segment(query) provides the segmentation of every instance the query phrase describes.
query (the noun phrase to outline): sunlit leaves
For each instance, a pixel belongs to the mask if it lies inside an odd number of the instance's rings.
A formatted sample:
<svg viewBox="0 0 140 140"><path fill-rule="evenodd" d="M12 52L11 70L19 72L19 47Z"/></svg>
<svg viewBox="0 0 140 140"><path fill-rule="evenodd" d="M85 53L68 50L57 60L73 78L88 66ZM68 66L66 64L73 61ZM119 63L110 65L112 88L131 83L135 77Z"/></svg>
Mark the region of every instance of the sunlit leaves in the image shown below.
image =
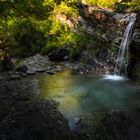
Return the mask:
<svg viewBox="0 0 140 140"><path fill-rule="evenodd" d="M84 45L86 41L86 37L82 34L77 32L73 32L72 26L68 26L68 24L66 24L66 21L70 21L74 19L72 18L77 18L78 14L78 10L74 5L75 2L84 2L91 5L95 4L102 7L106 7L114 5L118 0L62 0L0 0L0 45L3 46L10 48L13 52L13 48L11 48L16 46L19 52L26 51L22 48L29 48L30 52L43 51L41 50L46 51L46 48L53 47L61 47L69 45L74 46L78 46L80 41L80 45ZM121 4L126 4L130 6L134 6L134 8L140 7L140 1L138 0L134 0L131 2L126 2ZM76 27L74 26L73 26L74 29ZM78 23L74 23L72 24L76 24ZM45 40L47 37L47 41ZM43 48L42 50L39 48Z"/></svg>
<svg viewBox="0 0 140 140"><path fill-rule="evenodd" d="M61 14L65 15L69 17L70 16L77 16L78 14L78 12L76 8L68 5L66 2L61 2L61 4L56 7L53 12L55 14Z"/></svg>
<svg viewBox="0 0 140 140"><path fill-rule="evenodd" d="M111 7L115 8L116 3L117 4L121 4L119 5L123 4L129 7L128 9L133 10L133 8L136 9L140 9L140 0L120 0L122 1L116 0L83 0L84 3L90 5L96 5L100 7L106 8Z"/></svg>

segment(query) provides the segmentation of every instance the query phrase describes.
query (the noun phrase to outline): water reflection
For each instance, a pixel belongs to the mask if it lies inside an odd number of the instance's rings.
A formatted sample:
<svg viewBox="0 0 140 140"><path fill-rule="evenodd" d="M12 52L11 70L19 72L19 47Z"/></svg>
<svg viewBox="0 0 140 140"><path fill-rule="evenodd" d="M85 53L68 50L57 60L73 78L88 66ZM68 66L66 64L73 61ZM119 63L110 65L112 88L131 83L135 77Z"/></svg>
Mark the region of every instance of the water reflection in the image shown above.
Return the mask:
<svg viewBox="0 0 140 140"><path fill-rule="evenodd" d="M135 104L138 99L140 99L140 97L138 93L138 90L127 81L123 80L111 81L104 80L98 77L85 76L76 74L72 74L68 71L64 72L55 74L56 75L52 75L42 74L37 76L31 77L34 79L38 79L39 80L40 92L41 90L40 98L46 99L51 98L56 100L61 103L60 104L60 109L66 117L71 118L80 114L91 114L95 112L104 112L109 111L113 109L118 109L122 110L131 111L135 108Z"/></svg>

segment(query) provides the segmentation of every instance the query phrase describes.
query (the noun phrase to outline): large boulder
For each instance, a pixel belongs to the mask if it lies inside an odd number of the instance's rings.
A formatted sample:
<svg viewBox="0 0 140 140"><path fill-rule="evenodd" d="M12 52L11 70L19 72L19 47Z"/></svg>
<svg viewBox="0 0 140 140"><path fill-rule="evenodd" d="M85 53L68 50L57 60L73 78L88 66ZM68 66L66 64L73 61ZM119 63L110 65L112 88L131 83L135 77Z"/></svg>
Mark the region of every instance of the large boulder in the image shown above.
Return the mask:
<svg viewBox="0 0 140 140"><path fill-rule="evenodd" d="M65 48L59 48L61 49L57 49L52 52L48 54L49 59L53 61L62 61L67 59L70 52L69 49Z"/></svg>
<svg viewBox="0 0 140 140"><path fill-rule="evenodd" d="M129 58L127 72L128 70L128 77L132 79L139 80L140 80L140 10L137 14L136 19L136 21L134 25L133 34L131 42L129 48Z"/></svg>
<svg viewBox="0 0 140 140"><path fill-rule="evenodd" d="M21 68L17 69L21 71L22 68L22 71L26 71L26 69L28 74L29 74L33 73L32 74L35 72L45 71L50 65L50 63L47 56L42 55L40 54L36 54L36 55L26 58L22 61L20 61L20 64Z"/></svg>

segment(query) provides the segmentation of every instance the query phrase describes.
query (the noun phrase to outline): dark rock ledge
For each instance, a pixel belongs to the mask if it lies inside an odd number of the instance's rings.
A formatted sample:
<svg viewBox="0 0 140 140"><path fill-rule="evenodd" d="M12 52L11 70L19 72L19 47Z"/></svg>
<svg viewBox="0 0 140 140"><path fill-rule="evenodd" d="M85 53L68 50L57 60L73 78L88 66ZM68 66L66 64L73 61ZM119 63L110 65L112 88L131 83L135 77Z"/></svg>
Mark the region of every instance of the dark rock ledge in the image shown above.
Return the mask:
<svg viewBox="0 0 140 140"><path fill-rule="evenodd" d="M116 140L139 140L140 138L140 123L139 116L135 117L133 115L133 117L124 112L116 110L114 110L105 115L104 120L103 118L103 123L107 129L109 133L112 133L114 135Z"/></svg>
<svg viewBox="0 0 140 140"><path fill-rule="evenodd" d="M1 81L0 82L0 139L3 140L71 140L73 136L70 130L68 125L68 121L61 113L58 109L58 103L52 100L42 101L35 101L32 99L38 92L38 90L37 81L33 81L27 80L7 82L3 80Z"/></svg>

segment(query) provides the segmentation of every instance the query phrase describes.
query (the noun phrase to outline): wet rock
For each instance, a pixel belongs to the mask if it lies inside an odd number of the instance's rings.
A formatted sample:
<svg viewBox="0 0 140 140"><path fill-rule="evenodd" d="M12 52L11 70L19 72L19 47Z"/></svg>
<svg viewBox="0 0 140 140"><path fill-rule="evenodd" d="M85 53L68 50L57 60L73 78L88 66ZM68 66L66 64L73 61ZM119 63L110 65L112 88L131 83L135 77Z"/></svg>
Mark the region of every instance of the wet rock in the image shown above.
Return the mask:
<svg viewBox="0 0 140 140"><path fill-rule="evenodd" d="M130 42L129 51L129 57L127 71L128 73L128 77L135 80L140 80L140 72L139 74L140 70L140 12L138 12L136 18L136 20L134 26L132 38Z"/></svg>
<svg viewBox="0 0 140 140"><path fill-rule="evenodd" d="M124 25L128 24L129 20L130 21L132 17L131 18L130 14L127 14L117 13L112 17L115 19L116 23L119 23L120 25Z"/></svg>
<svg viewBox="0 0 140 140"><path fill-rule="evenodd" d="M111 112L106 115L103 120L103 123L107 129L109 133L113 133L114 136L115 134L116 140L139 140L140 138L140 125L139 121L137 121L131 118L131 117L124 113L120 111L115 110Z"/></svg>
<svg viewBox="0 0 140 140"><path fill-rule="evenodd" d="M69 55L70 51L66 48L62 48L55 50L52 52L48 54L49 59L53 61L61 61L65 60L65 57Z"/></svg>
<svg viewBox="0 0 140 140"><path fill-rule="evenodd" d="M22 66L16 68L16 71L25 73L29 70L28 69L26 65L22 65Z"/></svg>

